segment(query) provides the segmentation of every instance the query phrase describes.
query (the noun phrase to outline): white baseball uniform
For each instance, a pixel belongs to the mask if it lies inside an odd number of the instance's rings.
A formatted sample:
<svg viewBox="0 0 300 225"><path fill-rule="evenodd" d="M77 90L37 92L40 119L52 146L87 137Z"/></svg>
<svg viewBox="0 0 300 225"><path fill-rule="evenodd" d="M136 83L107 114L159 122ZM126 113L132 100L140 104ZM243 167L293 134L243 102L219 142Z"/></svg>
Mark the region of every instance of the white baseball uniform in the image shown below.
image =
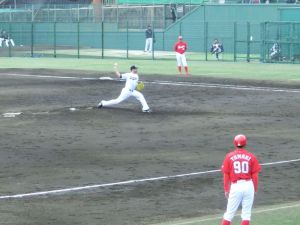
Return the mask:
<svg viewBox="0 0 300 225"><path fill-rule="evenodd" d="M122 90L121 93L118 98L108 101L103 100L102 103L101 101L103 107L110 106L121 103L122 102L128 98L132 96L136 98L142 105L142 110L145 111L149 110L149 107L142 93L136 90L135 90L139 80L139 78L138 74L132 73L124 73L126 74L121 74L121 77L119 78L126 80L126 82L125 86Z"/></svg>

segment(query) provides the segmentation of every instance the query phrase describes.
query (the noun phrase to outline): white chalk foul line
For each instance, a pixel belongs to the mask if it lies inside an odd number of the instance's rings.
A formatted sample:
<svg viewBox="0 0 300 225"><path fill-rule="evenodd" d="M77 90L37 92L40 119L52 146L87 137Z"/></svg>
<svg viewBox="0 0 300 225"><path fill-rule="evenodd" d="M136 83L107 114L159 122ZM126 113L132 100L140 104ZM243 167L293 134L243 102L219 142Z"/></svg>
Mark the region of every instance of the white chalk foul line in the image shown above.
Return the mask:
<svg viewBox="0 0 300 225"><path fill-rule="evenodd" d="M163 81L159 81L147 82L147 81L143 83L166 85L175 86L182 86L195 87L214 88L230 89L239 90L258 91L277 92L296 93L300 93L300 90L298 89L288 89L282 88L262 87L251 86L235 85L218 84L210 83L205 83L185 82L175 82Z"/></svg>
<svg viewBox="0 0 300 225"><path fill-rule="evenodd" d="M214 169L216 170L211 170L199 172L197 172L182 174L166 176L157 177L141 179L131 180L118 182L102 184L89 185L85 186L68 188L63 189L59 189L47 191L43 191L37 192L27 193L11 195L0 196L0 200L7 199L13 199L29 197L48 195L64 193L78 191L89 190L99 188L118 186L126 185L135 184L153 181L158 181L177 178L194 176L198 175L209 174L213 173L220 172L220 169ZM295 162L299 162L300 158L298 159L297 159L282 161L266 163L261 164L262 166L273 165L289 163Z"/></svg>
<svg viewBox="0 0 300 225"><path fill-rule="evenodd" d="M169 222L164 224L165 225L169 224L170 225L185 225L198 223L203 222L218 220L222 219L224 217L217 216L216 217L212 217L203 219L199 219L199 220L196 219L192 221L173 222ZM278 207L270 208L269 209L255 210L251 213L253 214L260 214L262 213L275 211L292 208L300 207L300 203L295 204L291 205L290 205ZM236 217L242 215L240 214L236 215L234 216ZM159 225L158 223L157 225Z"/></svg>
<svg viewBox="0 0 300 225"><path fill-rule="evenodd" d="M300 93L300 89L277 88L267 87L246 86L242 85L233 85L219 84L209 83L187 82L177 82L165 81L161 81L155 80L157 81L146 81L143 83L150 84L166 85L175 86L196 87L210 88L214 88L231 89L238 90L259 91L275 92L288 93ZM11 73L7 74L0 74L2 76L8 76L25 77L38 78L63 79L84 80L110 80L119 81L119 79L116 79L108 77L93 78L91 77L84 77L62 76L43 75L25 74L20 74ZM102 79L105 78L107 79Z"/></svg>

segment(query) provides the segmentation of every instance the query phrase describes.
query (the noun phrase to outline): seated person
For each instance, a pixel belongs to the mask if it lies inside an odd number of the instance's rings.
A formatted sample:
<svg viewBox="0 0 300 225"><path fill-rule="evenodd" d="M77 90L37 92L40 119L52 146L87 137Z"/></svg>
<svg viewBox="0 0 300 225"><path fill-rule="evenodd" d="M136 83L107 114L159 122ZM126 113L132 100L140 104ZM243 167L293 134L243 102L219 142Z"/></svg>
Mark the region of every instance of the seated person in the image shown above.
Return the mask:
<svg viewBox="0 0 300 225"><path fill-rule="evenodd" d="M0 47L2 47L2 44L4 40L3 31L4 30L1 30L0 35Z"/></svg>
<svg viewBox="0 0 300 225"><path fill-rule="evenodd" d="M276 41L276 43L274 43L270 50L270 59L273 60L279 60L280 54L280 50L279 45Z"/></svg>
<svg viewBox="0 0 300 225"><path fill-rule="evenodd" d="M14 39L11 39L8 33L4 30L1 32L0 38L1 37L0 41L1 41L0 47L2 47L2 42L4 41L7 47L9 47L9 43L11 43L12 46L15 46L15 44L13 40Z"/></svg>
<svg viewBox="0 0 300 225"><path fill-rule="evenodd" d="M211 47L210 52L213 54L215 54L217 60L219 60L219 56L223 51L224 53L224 49L222 43L219 42L218 39L215 39Z"/></svg>

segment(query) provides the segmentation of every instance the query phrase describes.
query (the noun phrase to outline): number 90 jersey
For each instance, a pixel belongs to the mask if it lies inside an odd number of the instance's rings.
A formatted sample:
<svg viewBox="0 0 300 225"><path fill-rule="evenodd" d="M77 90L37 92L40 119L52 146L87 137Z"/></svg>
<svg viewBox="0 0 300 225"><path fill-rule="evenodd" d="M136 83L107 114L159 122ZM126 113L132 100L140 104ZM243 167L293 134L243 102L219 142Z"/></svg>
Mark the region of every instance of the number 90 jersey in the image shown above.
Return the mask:
<svg viewBox="0 0 300 225"><path fill-rule="evenodd" d="M229 153L225 156L222 167L222 171L224 174L228 174L230 179L231 183L233 183L239 180L248 180L252 179L252 175L261 171L261 167L255 155L249 152L244 149L236 149L236 150Z"/></svg>

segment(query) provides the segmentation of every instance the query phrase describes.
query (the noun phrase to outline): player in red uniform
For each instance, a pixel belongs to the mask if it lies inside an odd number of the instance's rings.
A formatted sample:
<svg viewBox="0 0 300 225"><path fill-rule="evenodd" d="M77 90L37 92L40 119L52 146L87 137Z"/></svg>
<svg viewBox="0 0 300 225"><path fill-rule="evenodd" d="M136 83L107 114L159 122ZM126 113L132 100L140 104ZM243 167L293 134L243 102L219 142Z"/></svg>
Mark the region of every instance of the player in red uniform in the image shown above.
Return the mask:
<svg viewBox="0 0 300 225"><path fill-rule="evenodd" d="M182 35L178 37L178 42L175 43L174 48L175 53L176 51L176 56L179 74L182 75L182 67L184 67L187 76L188 74L188 68L186 59L185 54L185 53L187 49L187 43L183 41Z"/></svg>
<svg viewBox="0 0 300 225"><path fill-rule="evenodd" d="M251 217L251 211L254 199L254 193L256 193L258 189L258 175L261 170L261 167L255 155L249 152L244 148L247 144L247 140L246 135L236 135L233 142L236 148L235 150L231 152L226 155L222 166L222 170L224 181L224 186L225 196L228 200L227 204L227 208L222 221L222 225L230 225L235 213L237 210L240 204L242 204L242 221L241 225L249 225Z"/></svg>

